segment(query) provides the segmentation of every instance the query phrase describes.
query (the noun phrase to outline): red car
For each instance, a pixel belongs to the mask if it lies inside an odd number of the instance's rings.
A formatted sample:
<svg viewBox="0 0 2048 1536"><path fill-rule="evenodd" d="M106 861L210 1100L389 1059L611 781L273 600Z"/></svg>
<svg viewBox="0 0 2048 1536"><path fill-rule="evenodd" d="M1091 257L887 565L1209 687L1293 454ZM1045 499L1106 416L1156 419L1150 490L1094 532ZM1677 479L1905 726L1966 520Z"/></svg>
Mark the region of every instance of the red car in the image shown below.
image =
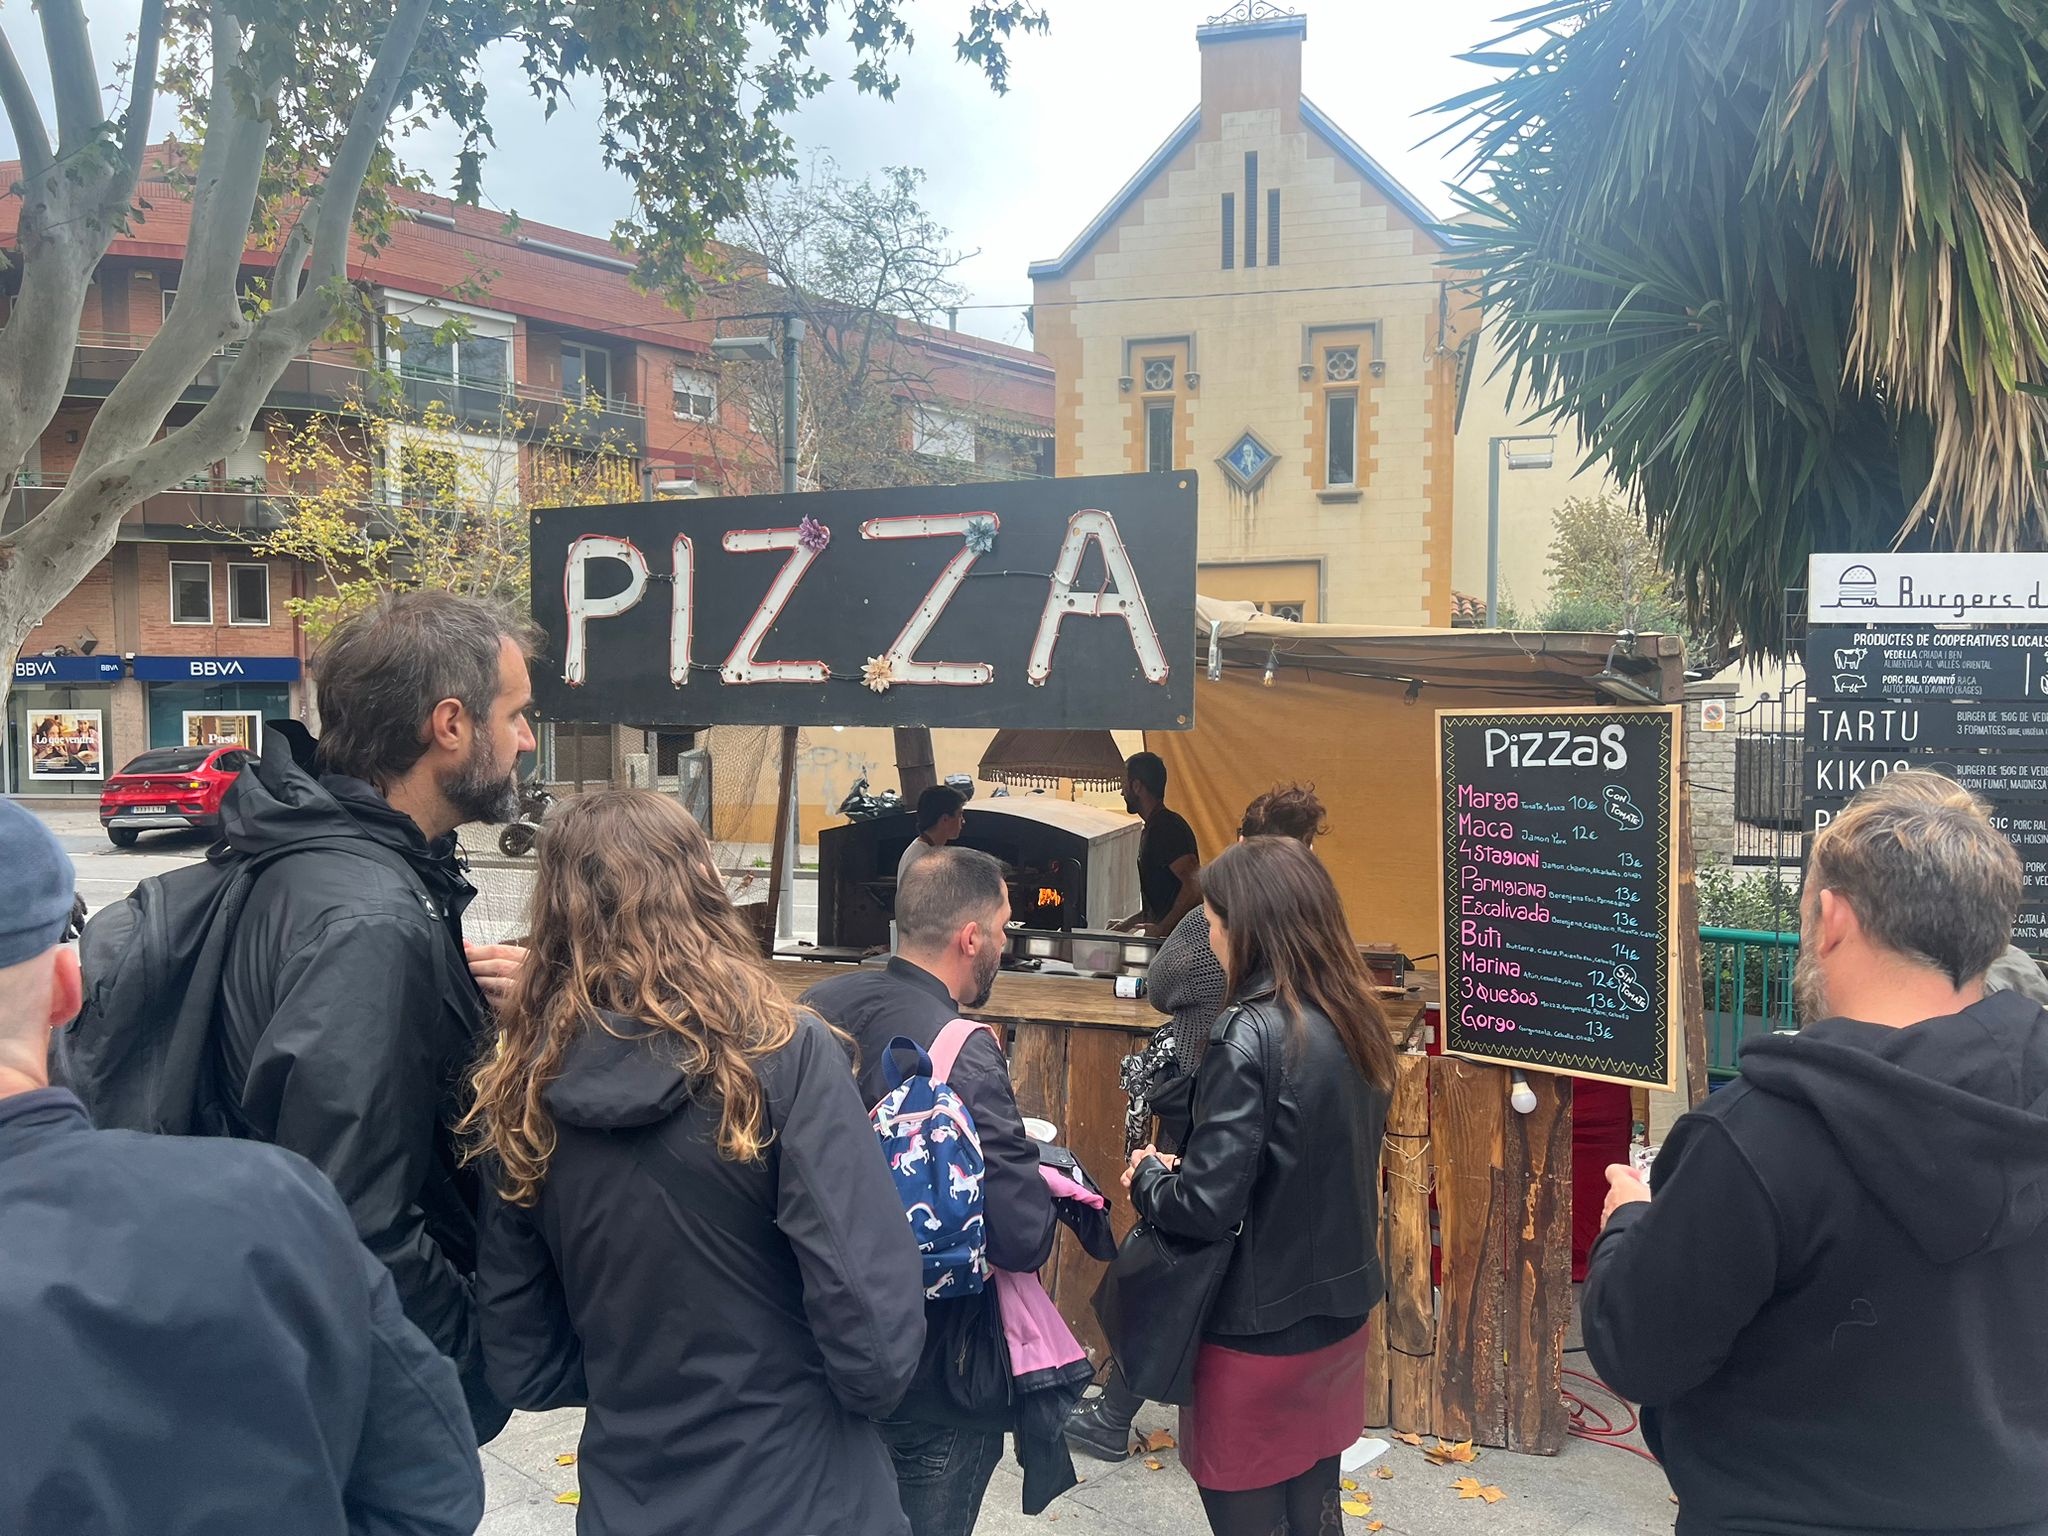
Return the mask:
<svg viewBox="0 0 2048 1536"><path fill-rule="evenodd" d="M111 841L118 847L132 847L144 830L192 828L218 833L223 796L253 754L238 747L155 749L139 755L107 782L100 801L99 818Z"/></svg>

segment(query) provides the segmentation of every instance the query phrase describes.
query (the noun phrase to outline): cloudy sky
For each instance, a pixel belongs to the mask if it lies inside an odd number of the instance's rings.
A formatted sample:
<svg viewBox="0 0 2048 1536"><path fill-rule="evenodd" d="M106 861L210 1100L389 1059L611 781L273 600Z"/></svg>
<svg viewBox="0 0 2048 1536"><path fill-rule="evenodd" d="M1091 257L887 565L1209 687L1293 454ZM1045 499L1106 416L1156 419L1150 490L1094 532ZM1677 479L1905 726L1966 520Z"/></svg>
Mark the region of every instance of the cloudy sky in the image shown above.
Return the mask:
<svg viewBox="0 0 2048 1536"><path fill-rule="evenodd" d="M926 204L972 257L959 272L977 307L962 315L961 327L1002 340L1026 342L1020 312L1031 296L1025 269L1031 260L1057 255L1198 101L1197 26L1228 0L1043 0L1053 20L1051 34L1016 41L1010 93L997 98L974 70L955 61L951 43L968 0L905 0L921 42L902 65L902 88L890 103L837 83L793 118L790 128L805 154L827 154L849 175L909 164L927 172ZM1443 185L1459 164L1448 140L1422 144L1441 124L1426 109L1485 78L1454 55L1494 35L1493 18L1520 7L1512 0L1289 0L1309 18L1305 92L1430 206L1450 212ZM600 168L593 122L572 110L543 125L509 62L495 71L497 144L484 184L489 202L535 220L603 234L629 204L623 181ZM134 0L87 0L103 59L116 55L135 14ZM6 8L5 24L20 53L37 54L26 5ZM846 75L844 48L826 48L820 62L836 77Z"/></svg>

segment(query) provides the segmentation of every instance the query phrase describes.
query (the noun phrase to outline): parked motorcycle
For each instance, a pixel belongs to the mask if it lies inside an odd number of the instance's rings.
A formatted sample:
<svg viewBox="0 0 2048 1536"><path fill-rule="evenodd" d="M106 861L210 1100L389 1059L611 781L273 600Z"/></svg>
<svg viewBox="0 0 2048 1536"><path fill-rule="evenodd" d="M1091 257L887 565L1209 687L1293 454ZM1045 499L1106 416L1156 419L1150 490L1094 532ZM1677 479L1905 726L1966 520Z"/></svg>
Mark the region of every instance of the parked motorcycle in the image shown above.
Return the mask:
<svg viewBox="0 0 2048 1536"><path fill-rule="evenodd" d="M871 792L869 781L864 777L858 780L838 807L838 813L852 821L866 820L894 814L903 808L900 794L893 789L883 791L878 795Z"/></svg>
<svg viewBox="0 0 2048 1536"><path fill-rule="evenodd" d="M536 844L538 833L548 811L555 802L555 798L538 779L528 781L521 786L519 818L503 827L499 839L500 853L509 858L520 858L532 851Z"/></svg>

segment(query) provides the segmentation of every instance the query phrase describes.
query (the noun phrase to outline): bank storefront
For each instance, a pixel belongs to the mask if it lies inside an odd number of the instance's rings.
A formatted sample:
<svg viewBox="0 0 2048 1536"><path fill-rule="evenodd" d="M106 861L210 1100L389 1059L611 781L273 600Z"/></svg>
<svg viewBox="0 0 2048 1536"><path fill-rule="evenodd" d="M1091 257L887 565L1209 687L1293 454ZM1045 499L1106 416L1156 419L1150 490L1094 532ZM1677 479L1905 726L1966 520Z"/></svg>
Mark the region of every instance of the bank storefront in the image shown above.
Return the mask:
<svg viewBox="0 0 2048 1536"><path fill-rule="evenodd" d="M106 777L143 743L119 741L115 725L115 692L126 670L120 656L22 656L15 664L5 732L4 787L8 793L98 798Z"/></svg>
<svg viewBox="0 0 2048 1536"><path fill-rule="evenodd" d="M262 721L292 716L290 687L302 676L302 664L297 657L198 657L136 656L131 663L133 676L144 689L148 740L150 747L234 745L260 751Z"/></svg>

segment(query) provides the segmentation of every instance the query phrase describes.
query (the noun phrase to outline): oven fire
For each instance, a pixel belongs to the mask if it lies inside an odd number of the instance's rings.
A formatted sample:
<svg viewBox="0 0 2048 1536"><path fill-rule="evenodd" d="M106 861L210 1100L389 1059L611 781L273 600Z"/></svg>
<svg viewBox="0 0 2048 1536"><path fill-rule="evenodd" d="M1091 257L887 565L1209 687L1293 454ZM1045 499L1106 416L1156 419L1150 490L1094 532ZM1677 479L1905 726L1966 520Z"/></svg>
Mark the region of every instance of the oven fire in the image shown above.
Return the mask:
<svg viewBox="0 0 2048 1536"><path fill-rule="evenodd" d="M1037 907L1041 910L1051 909L1055 911L1064 905L1063 893L1056 888L1040 887L1037 897Z"/></svg>

